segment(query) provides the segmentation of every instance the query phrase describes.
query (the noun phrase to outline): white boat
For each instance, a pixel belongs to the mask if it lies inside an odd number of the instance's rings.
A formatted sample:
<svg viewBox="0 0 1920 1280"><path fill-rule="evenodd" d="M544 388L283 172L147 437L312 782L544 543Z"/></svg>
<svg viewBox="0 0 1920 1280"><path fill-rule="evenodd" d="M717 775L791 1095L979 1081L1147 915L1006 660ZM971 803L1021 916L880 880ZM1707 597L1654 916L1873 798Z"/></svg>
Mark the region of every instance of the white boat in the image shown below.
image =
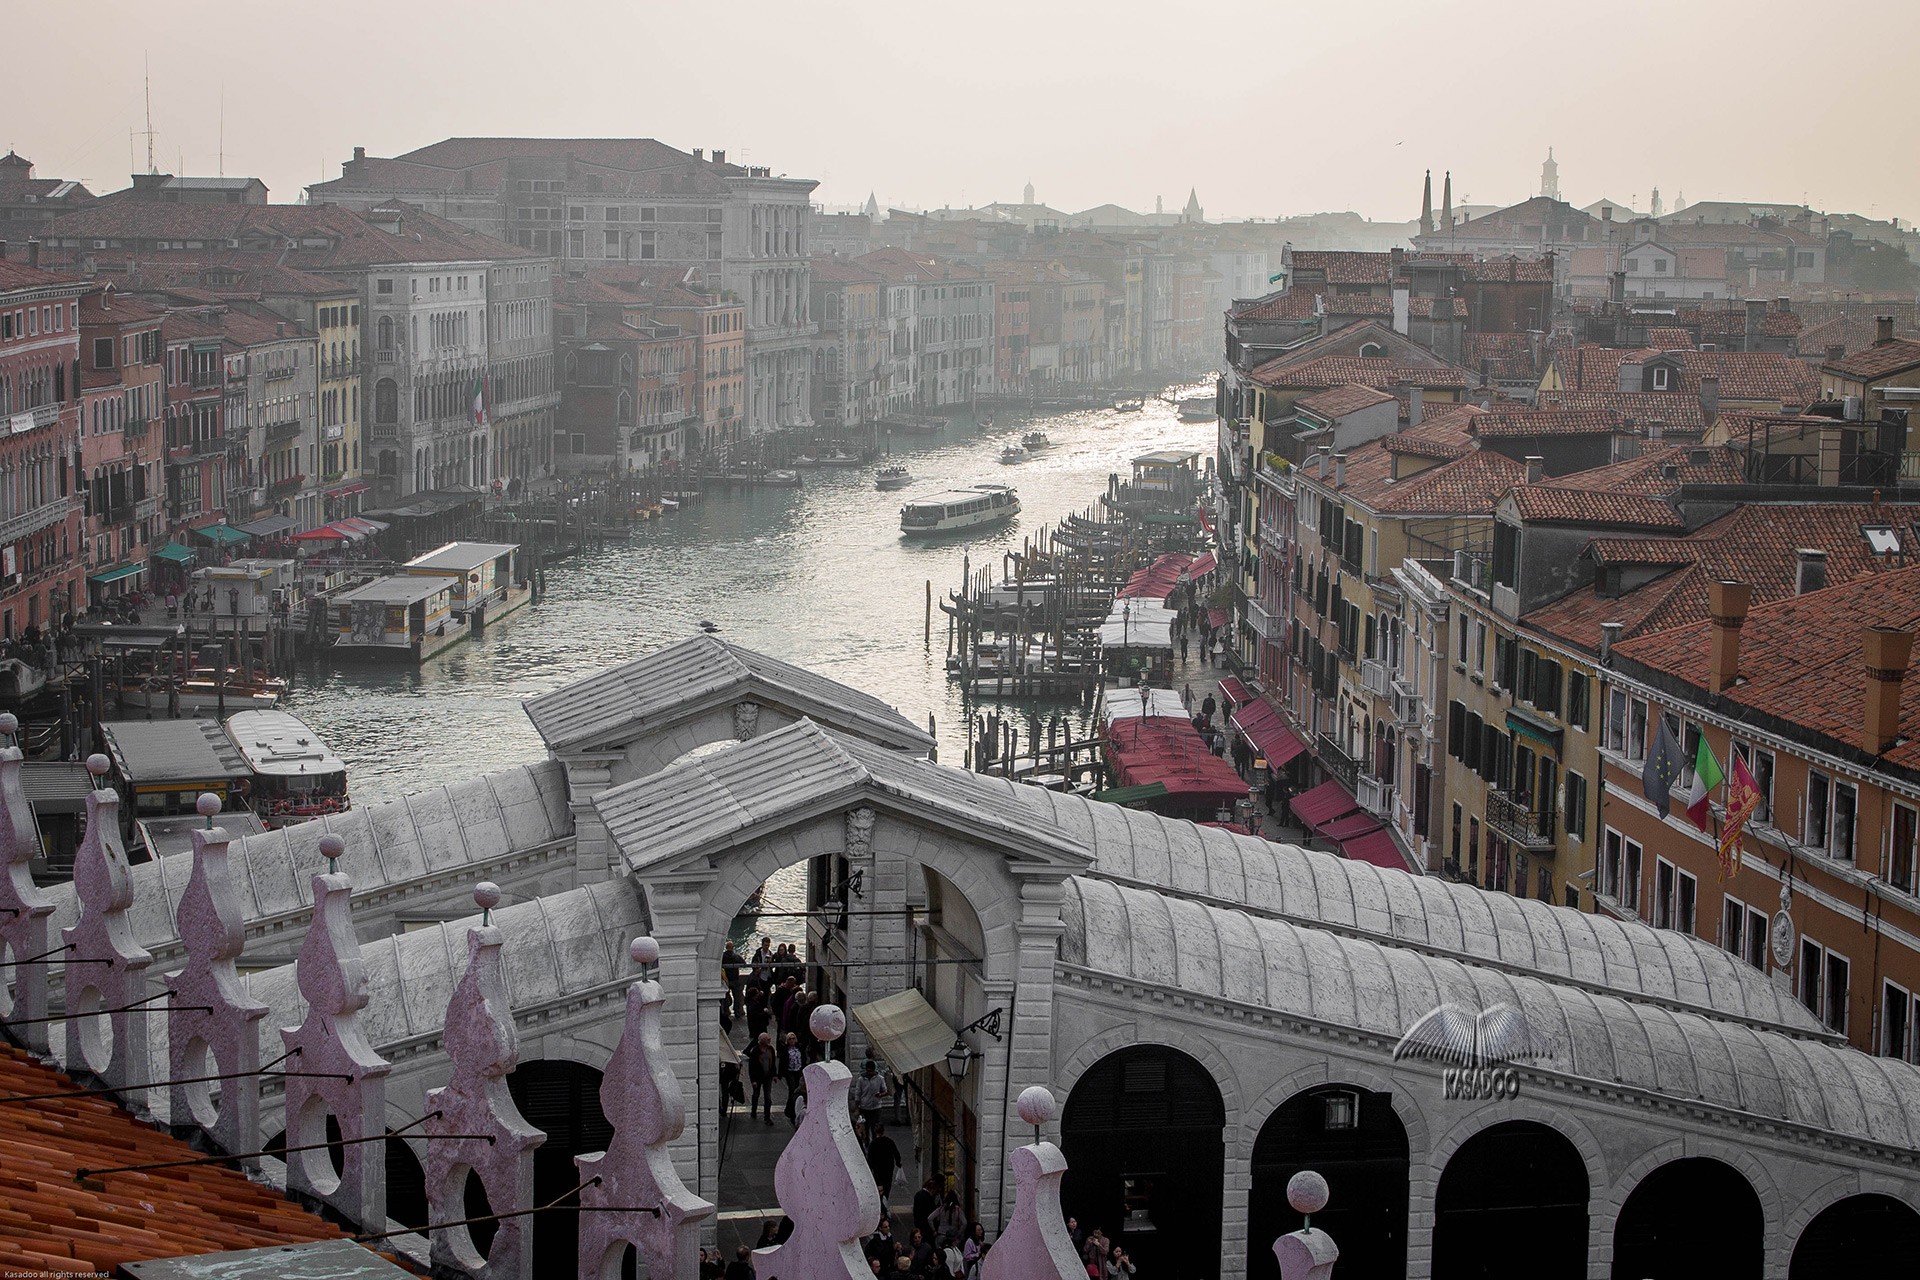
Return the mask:
<svg viewBox="0 0 1920 1280"><path fill-rule="evenodd" d="M1178 412L1180 420L1190 422L1213 420L1216 416L1215 407L1215 398L1211 395L1184 398L1178 402Z"/></svg>
<svg viewBox="0 0 1920 1280"><path fill-rule="evenodd" d="M280 695L276 692L229 684L223 691L212 679L183 681L177 696L177 709L184 715L252 710L271 710L280 704ZM163 680L138 679L127 682L109 694L110 699L117 699L129 707L166 712L172 702L168 683Z"/></svg>
<svg viewBox="0 0 1920 1280"><path fill-rule="evenodd" d="M838 450L815 459L814 465L833 468L849 468L861 466L861 461L858 457Z"/></svg>
<svg viewBox="0 0 1920 1280"><path fill-rule="evenodd" d="M1030 453L1051 447L1051 442L1049 438L1044 432L1035 431L1026 434L1021 441L1022 447Z"/></svg>
<svg viewBox="0 0 1920 1280"><path fill-rule="evenodd" d="M904 464L892 464L877 470L875 478L876 488L880 490L894 490L906 487L913 482L913 476Z"/></svg>
<svg viewBox="0 0 1920 1280"><path fill-rule="evenodd" d="M251 807L270 830L350 809L346 767L309 726L292 714L278 710L246 710L229 716L225 723L227 734L246 761L251 777Z"/></svg>
<svg viewBox="0 0 1920 1280"><path fill-rule="evenodd" d="M801 483L801 478L797 470L787 469L770 469L764 475L764 480L768 485L784 487L798 487Z"/></svg>
<svg viewBox="0 0 1920 1280"><path fill-rule="evenodd" d="M1017 493L1010 485L984 484L932 495L909 502L901 508L901 529L906 534L936 534L981 527L1003 522L1021 511Z"/></svg>
<svg viewBox="0 0 1920 1280"><path fill-rule="evenodd" d="M1015 465L1026 462L1028 458L1027 451L1018 444L1010 444L1001 451L1000 462L1007 465Z"/></svg>
<svg viewBox="0 0 1920 1280"><path fill-rule="evenodd" d="M1140 399L1122 400L1114 405L1114 411L1124 413L1141 412L1144 408L1144 401Z"/></svg>
<svg viewBox="0 0 1920 1280"><path fill-rule="evenodd" d="M975 603L987 609L1037 608L1049 599L1060 587L1059 579L1048 576L1024 579L1009 579L990 585L975 595Z"/></svg>

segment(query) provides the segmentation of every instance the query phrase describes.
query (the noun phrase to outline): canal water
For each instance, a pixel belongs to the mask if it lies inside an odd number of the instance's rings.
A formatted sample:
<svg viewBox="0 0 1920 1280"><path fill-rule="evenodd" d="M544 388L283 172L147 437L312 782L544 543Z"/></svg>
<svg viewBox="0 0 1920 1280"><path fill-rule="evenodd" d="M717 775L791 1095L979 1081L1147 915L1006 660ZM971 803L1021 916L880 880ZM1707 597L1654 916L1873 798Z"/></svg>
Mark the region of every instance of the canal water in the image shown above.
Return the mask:
<svg viewBox="0 0 1920 1280"><path fill-rule="evenodd" d="M1153 449L1184 448L1212 456L1214 424L1179 422L1172 403L1150 398L1140 413L1102 409L1030 416L1001 410L990 427L956 421L940 437L895 438L893 454L913 471L916 483L903 492L876 492L871 468L806 470L803 488L726 491L635 530L630 537L549 566L546 597L412 671L336 670L310 675L297 687L292 706L346 762L355 803L371 803L540 757L544 751L521 701L697 632L703 620L717 625L721 637L831 676L883 698L919 724L933 716L943 761L963 759L968 708L946 672L946 618L935 607L931 649L922 644L928 579L937 599L960 584L963 562L996 564L1027 535L1095 502L1113 473L1128 474L1130 458ZM963 540L915 541L901 537L897 513L904 497L988 480L1015 484L1024 508L1010 525ZM1000 448L1033 429L1048 433L1053 446L1017 467L999 463ZM1055 703L1025 710L1051 716L1073 706ZM767 908L786 907L769 891Z"/></svg>

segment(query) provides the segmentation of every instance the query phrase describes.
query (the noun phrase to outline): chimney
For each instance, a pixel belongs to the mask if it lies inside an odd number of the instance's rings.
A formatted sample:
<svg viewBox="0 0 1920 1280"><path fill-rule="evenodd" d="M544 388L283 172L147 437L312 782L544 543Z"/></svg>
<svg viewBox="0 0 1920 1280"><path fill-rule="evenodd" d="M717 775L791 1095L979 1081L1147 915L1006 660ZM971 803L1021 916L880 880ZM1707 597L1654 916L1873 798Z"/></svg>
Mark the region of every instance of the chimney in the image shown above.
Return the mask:
<svg viewBox="0 0 1920 1280"><path fill-rule="evenodd" d="M1790 297L1782 296L1775 299L1775 311L1782 314L1791 314L1792 310L1792 300Z"/></svg>
<svg viewBox="0 0 1920 1280"><path fill-rule="evenodd" d="M1767 305L1764 299L1747 299L1745 306L1744 329L1745 350L1749 352L1756 350L1762 331Z"/></svg>
<svg viewBox="0 0 1920 1280"><path fill-rule="evenodd" d="M1737 679L1740 645L1740 633L1751 603L1753 589L1750 584L1729 580L1718 580L1709 584L1709 602L1711 621L1708 693L1719 693L1730 687Z"/></svg>
<svg viewBox="0 0 1920 1280"><path fill-rule="evenodd" d="M1699 396L1704 424L1709 427L1713 425L1717 417L1720 389L1720 379L1718 375L1706 374L1699 379Z"/></svg>
<svg viewBox="0 0 1920 1280"><path fill-rule="evenodd" d="M1827 551L1815 548L1798 548L1796 552L1796 569L1795 594L1802 595L1823 589L1827 584Z"/></svg>
<svg viewBox="0 0 1920 1280"><path fill-rule="evenodd" d="M704 161L704 148L697 147L692 150L693 158L697 161Z"/></svg>
<svg viewBox="0 0 1920 1280"><path fill-rule="evenodd" d="M1544 478L1544 457L1537 455L1528 455L1525 459L1527 483L1540 483Z"/></svg>
<svg viewBox="0 0 1920 1280"><path fill-rule="evenodd" d="M41 243L38 238L30 238L27 242L27 262L30 267L39 267Z"/></svg>
<svg viewBox="0 0 1920 1280"><path fill-rule="evenodd" d="M1396 278L1392 285L1392 305L1393 327L1395 332L1404 336L1409 333L1410 321L1410 289L1406 280Z"/></svg>
<svg viewBox="0 0 1920 1280"><path fill-rule="evenodd" d="M8 256L8 243L5 239L0 239L0 261L6 261Z"/></svg>
<svg viewBox="0 0 1920 1280"><path fill-rule="evenodd" d="M1845 358L1846 352L1844 344L1829 344L1826 349L1826 363L1837 363Z"/></svg>
<svg viewBox="0 0 1920 1280"><path fill-rule="evenodd" d="M1602 206L1602 220L1609 223L1613 221L1613 216L1614 210L1612 205L1608 204Z"/></svg>
<svg viewBox="0 0 1920 1280"><path fill-rule="evenodd" d="M1902 683L1908 668L1913 644L1913 634L1899 629L1869 626L1863 629L1863 646L1866 669L1865 714L1860 745L1869 754L1878 756L1899 741Z"/></svg>
<svg viewBox="0 0 1920 1280"><path fill-rule="evenodd" d="M364 146L356 145L353 149L353 160L356 162L364 161L366 157L366 150Z"/></svg>
<svg viewBox="0 0 1920 1280"><path fill-rule="evenodd" d="M1890 315L1884 315L1875 317L1876 329L1876 345L1881 345L1893 341L1894 335L1894 317Z"/></svg>
<svg viewBox="0 0 1920 1280"><path fill-rule="evenodd" d="M1623 623L1615 621L1602 623L1599 656L1600 665L1604 667L1610 665L1611 650L1620 638L1624 627Z"/></svg>
<svg viewBox="0 0 1920 1280"><path fill-rule="evenodd" d="M1618 368L1617 383L1616 390L1623 392L1638 392L1642 390L1644 366L1641 360L1622 360Z"/></svg>
<svg viewBox="0 0 1920 1280"><path fill-rule="evenodd" d="M1424 388L1417 384L1410 383L1405 384L1408 404L1408 428L1420 425L1424 416Z"/></svg>
<svg viewBox="0 0 1920 1280"><path fill-rule="evenodd" d="M1479 365L1480 386L1486 387L1491 385L1491 358L1483 356L1480 360Z"/></svg>
<svg viewBox="0 0 1920 1280"><path fill-rule="evenodd" d="M1612 276L1611 293L1611 301L1617 304L1624 304L1626 299L1626 287L1627 275L1625 271L1615 271Z"/></svg>
<svg viewBox="0 0 1920 1280"><path fill-rule="evenodd" d="M1401 247L1393 247L1391 251L1391 266L1393 274L1397 276L1403 267L1405 260L1405 250Z"/></svg>
<svg viewBox="0 0 1920 1280"><path fill-rule="evenodd" d="M712 153L712 162L717 165L726 163L726 152L721 149L714 149Z"/></svg>
<svg viewBox="0 0 1920 1280"><path fill-rule="evenodd" d="M1327 479L1331 473L1331 458L1332 446L1328 444L1322 444L1317 447L1317 464L1316 473L1317 477L1323 480Z"/></svg>
<svg viewBox="0 0 1920 1280"><path fill-rule="evenodd" d="M1648 421L1646 428L1646 437L1649 450L1662 447L1664 439L1664 421L1659 419L1653 419Z"/></svg>
<svg viewBox="0 0 1920 1280"><path fill-rule="evenodd" d="M1344 452L1332 454L1333 462L1333 487L1340 488L1344 486L1346 460L1348 455Z"/></svg>

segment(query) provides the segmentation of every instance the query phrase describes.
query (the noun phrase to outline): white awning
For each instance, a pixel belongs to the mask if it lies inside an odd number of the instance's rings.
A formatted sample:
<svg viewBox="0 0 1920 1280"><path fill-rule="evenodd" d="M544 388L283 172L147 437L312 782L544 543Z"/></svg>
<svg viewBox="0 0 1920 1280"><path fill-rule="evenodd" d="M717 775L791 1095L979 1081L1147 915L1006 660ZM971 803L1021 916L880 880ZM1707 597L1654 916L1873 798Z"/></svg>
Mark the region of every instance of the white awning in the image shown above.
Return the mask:
<svg viewBox="0 0 1920 1280"><path fill-rule="evenodd" d="M1126 601L1116 601L1113 609L1099 628L1100 643L1106 649L1153 649L1172 650L1174 646L1172 631L1177 615L1157 602L1134 599Z"/></svg>
<svg viewBox="0 0 1920 1280"><path fill-rule="evenodd" d="M910 988L885 998L852 1008L853 1015L877 1051L897 1073L905 1073L941 1062L957 1038L955 1031L917 990Z"/></svg>

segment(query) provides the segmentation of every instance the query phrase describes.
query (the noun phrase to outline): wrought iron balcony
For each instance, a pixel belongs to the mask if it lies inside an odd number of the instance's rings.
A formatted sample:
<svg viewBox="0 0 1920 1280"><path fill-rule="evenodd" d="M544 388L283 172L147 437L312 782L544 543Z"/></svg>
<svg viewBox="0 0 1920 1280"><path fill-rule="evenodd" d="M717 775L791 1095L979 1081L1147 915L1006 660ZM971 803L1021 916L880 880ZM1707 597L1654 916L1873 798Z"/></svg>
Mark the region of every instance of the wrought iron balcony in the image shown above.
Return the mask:
<svg viewBox="0 0 1920 1280"><path fill-rule="evenodd" d="M1317 753L1324 768L1350 790L1356 787L1359 774L1358 762L1351 756L1330 736L1323 734L1318 737Z"/></svg>
<svg viewBox="0 0 1920 1280"><path fill-rule="evenodd" d="M298 491L303 485L305 477L300 475L296 475L268 485L266 491L269 498L277 498L290 495Z"/></svg>
<svg viewBox="0 0 1920 1280"><path fill-rule="evenodd" d="M1554 847L1554 813L1550 810L1538 810L1508 792L1489 791L1486 812L1488 825L1529 851L1551 851Z"/></svg>
<svg viewBox="0 0 1920 1280"><path fill-rule="evenodd" d="M303 424L297 419L265 424L265 437L268 443L273 443L287 440L297 437L301 432Z"/></svg>

